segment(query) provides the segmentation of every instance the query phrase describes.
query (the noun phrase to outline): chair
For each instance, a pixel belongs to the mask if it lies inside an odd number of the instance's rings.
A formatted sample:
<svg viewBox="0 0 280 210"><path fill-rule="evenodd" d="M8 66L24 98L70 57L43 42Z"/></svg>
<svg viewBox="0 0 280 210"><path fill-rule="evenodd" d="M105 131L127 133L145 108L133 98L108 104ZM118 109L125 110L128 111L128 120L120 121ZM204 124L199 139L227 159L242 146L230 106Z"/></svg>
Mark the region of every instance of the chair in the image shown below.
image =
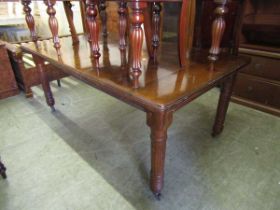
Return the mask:
<svg viewBox="0 0 280 210"><path fill-rule="evenodd" d="M11 43L6 43L7 48L11 62L19 87L24 90L26 98L34 96L33 95L31 87L41 84L38 72L33 61L31 56L27 54L23 54L20 49L20 45L29 41L21 41L23 42ZM31 0L22 0L23 10L26 16L26 23L30 32L31 40L34 42L45 40L51 38L39 38L35 30L35 22L33 17L31 13L31 7L30 9ZM77 43L79 42L73 20L73 13L71 9L72 5L70 1L63 1L63 5L69 26L70 32L70 36L72 36L73 44ZM57 80L58 86L60 86L60 79L68 75L58 70L53 66L46 63L46 67L48 70L48 77L50 81ZM55 11L48 9L48 11L50 14ZM48 8L52 5L47 4Z"/></svg>

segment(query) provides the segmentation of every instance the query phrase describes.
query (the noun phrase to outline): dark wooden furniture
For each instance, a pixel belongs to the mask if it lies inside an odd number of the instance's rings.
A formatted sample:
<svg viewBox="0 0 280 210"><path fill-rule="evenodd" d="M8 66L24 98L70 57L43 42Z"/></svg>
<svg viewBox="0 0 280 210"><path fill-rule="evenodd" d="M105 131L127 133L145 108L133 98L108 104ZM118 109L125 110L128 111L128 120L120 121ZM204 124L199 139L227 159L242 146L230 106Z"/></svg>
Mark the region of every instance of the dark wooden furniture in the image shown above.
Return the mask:
<svg viewBox="0 0 280 210"><path fill-rule="evenodd" d="M242 23L242 28L240 42L240 53L251 57L252 62L238 74L236 86L232 98L233 101L247 106L279 116L280 116L280 68L279 70L280 62L280 2L272 0L246 0L245 2L244 17Z"/></svg>
<svg viewBox="0 0 280 210"><path fill-rule="evenodd" d="M4 180L5 179L7 178L6 172L6 168L2 162L1 161L1 157L0 160L0 174Z"/></svg>
<svg viewBox="0 0 280 210"><path fill-rule="evenodd" d="M53 96L45 70L45 60L62 71L100 90L145 112L147 116L147 124L151 129L151 169L150 188L158 199L163 186L165 152L168 128L172 122L173 113L204 93L217 85L221 85L221 92L214 125L212 135L216 136L222 132L226 114L235 79L237 72L249 62L249 58L236 56L229 53L220 55L218 60L219 47L225 26L223 15L226 1L219 4L217 16L213 23L212 43L209 56L208 50L194 51L189 57L184 67L180 67L177 57L177 53L172 51L174 44L163 44L161 48L157 53L159 55L157 61L141 55L142 51L143 31L141 26L145 21L144 14L147 7L147 1L130 1L132 13L131 22L131 35L129 45L127 44L126 31L126 2L121 1L119 12L120 16L119 25L120 34L117 40L112 37L108 40L104 37L103 42L98 42L99 28L96 20L97 12L97 2L93 0L88 0L86 6L86 15L89 34L77 36L80 42L72 46L72 37L64 37L59 39L56 31L57 21L53 21L50 27L53 32L53 45L51 40L33 43L26 43L21 45L23 52L32 54L38 70L47 103L53 111L55 102ZM157 33L156 27L154 22L151 32Z"/></svg>
<svg viewBox="0 0 280 210"><path fill-rule="evenodd" d="M19 92L17 84L15 78L9 59L5 46L5 43L4 43L0 41L0 64L1 62L0 69L0 99L1 99L12 96L17 95Z"/></svg>

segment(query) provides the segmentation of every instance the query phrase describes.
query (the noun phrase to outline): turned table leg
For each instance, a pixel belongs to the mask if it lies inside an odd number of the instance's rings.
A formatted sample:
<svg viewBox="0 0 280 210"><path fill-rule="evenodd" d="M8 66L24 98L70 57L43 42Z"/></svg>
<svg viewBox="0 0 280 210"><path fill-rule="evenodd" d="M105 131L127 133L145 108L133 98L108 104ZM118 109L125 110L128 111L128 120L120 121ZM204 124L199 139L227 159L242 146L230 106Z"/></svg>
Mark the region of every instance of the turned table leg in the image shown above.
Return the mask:
<svg viewBox="0 0 280 210"><path fill-rule="evenodd" d="M30 5L31 1L32 0L22 0L23 10L25 14L25 18L27 25L29 29L32 40L32 41L36 42L38 39L35 29L35 23L34 18L31 13L31 9L29 5Z"/></svg>
<svg viewBox="0 0 280 210"><path fill-rule="evenodd" d="M97 7L96 9L97 3L97 1L95 0L87 0L86 3L86 9L87 21L89 32L89 41L91 46L91 50L92 56L93 57L97 68L99 68L99 58L101 55L99 51L100 50L98 42L99 30L99 26L97 20L96 22L97 11Z"/></svg>
<svg viewBox="0 0 280 210"><path fill-rule="evenodd" d="M155 196L159 199L161 194L161 191L163 187L164 177L164 167L165 155L167 135L167 130L170 125L172 121L172 112L155 112L153 113L147 113L147 124L150 128L151 130L151 166L150 185L151 189Z"/></svg>
<svg viewBox="0 0 280 210"><path fill-rule="evenodd" d="M214 0L218 5L218 6L215 10L216 18L213 23L212 28L212 44L210 49L208 58L212 61L216 61L220 52L220 45L222 40L226 25L224 18L225 14L229 11L228 10L226 6L228 0Z"/></svg>
<svg viewBox="0 0 280 210"><path fill-rule="evenodd" d="M1 163L1 158L0 161L0 174L4 180L5 179L7 178L6 172L6 168L2 162Z"/></svg>
<svg viewBox="0 0 280 210"><path fill-rule="evenodd" d="M132 17L132 31L131 35L132 55L132 63L131 74L133 82L133 87L138 89L139 85L139 78L142 72L141 69L141 56L143 40L143 31L141 27L142 23L143 25L144 19L143 10L147 7L147 3L143 2L133 1L132 3L131 1Z"/></svg>
<svg viewBox="0 0 280 210"><path fill-rule="evenodd" d="M153 51L152 55L154 62L155 64L157 60L157 52L159 45L160 38L159 36L160 30L160 18L161 6L159 2L154 2L152 8L152 31L153 29L152 42Z"/></svg>
<svg viewBox="0 0 280 210"><path fill-rule="evenodd" d="M56 50L58 55L61 55L60 48L61 47L58 35L58 22L55 16L56 12L54 6L56 2L56 0L44 0L44 2L47 7L47 13L49 16L49 25L53 38L53 40L54 46Z"/></svg>
<svg viewBox="0 0 280 210"><path fill-rule="evenodd" d="M230 99L233 89L236 76L236 74L234 74L227 78L222 85L221 90L220 96L217 109L214 125L213 124L212 136L214 137L218 135L222 132L224 125L226 115L230 100Z"/></svg>
<svg viewBox="0 0 280 210"><path fill-rule="evenodd" d="M102 30L102 35L103 37L107 37L108 34L107 29L107 20L106 5L106 0L100 0L99 2L98 9L99 7L99 12L101 20Z"/></svg>
<svg viewBox="0 0 280 210"><path fill-rule="evenodd" d="M67 19L69 25L70 31L72 38L73 45L77 44L78 42L79 44L79 41L75 27L73 19L73 16L72 5L70 1L63 1L63 4Z"/></svg>
<svg viewBox="0 0 280 210"><path fill-rule="evenodd" d="M44 60L41 58L35 55L33 55L33 59L36 65L36 67L39 73L40 79L44 93L46 100L47 103L50 107L52 111L55 111L54 105L55 103L52 92L50 86L49 81L46 74L44 70Z"/></svg>

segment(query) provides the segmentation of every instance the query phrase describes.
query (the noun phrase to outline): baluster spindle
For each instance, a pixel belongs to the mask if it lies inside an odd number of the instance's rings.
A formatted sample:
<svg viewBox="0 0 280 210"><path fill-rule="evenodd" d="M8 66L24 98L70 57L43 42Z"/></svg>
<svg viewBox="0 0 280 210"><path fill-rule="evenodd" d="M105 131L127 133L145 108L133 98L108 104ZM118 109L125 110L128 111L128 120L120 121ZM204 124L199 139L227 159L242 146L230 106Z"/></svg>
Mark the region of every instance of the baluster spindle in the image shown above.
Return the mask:
<svg viewBox="0 0 280 210"><path fill-rule="evenodd" d="M56 0L44 0L45 5L47 6L47 11L46 9L48 16L49 14L49 25L53 38L53 40L54 46L56 50L58 55L61 55L60 48L61 47L58 35L58 22L55 16L56 12L54 6L56 2Z"/></svg>
<svg viewBox="0 0 280 210"><path fill-rule="evenodd" d="M212 44L210 49L208 58L212 61L216 61L220 52L220 46L223 35L225 30L226 24L224 18L225 14L229 11L228 10L226 6L228 0L214 0L218 5L219 6L215 9L215 13L216 17L213 23L212 28Z"/></svg>
<svg viewBox="0 0 280 210"><path fill-rule="evenodd" d="M121 50L125 50L126 48L126 39L127 21L127 3L122 0L119 4L119 11L118 9L119 17L119 49Z"/></svg>
<svg viewBox="0 0 280 210"><path fill-rule="evenodd" d="M35 29L35 23L34 18L31 13L31 11L32 11L30 7L31 1L32 0L22 0L23 10L25 14L25 18L27 25L29 29L32 40L32 41L36 42L38 39Z"/></svg>
<svg viewBox="0 0 280 210"><path fill-rule="evenodd" d="M141 27L144 21L144 19L143 10L147 7L147 3L145 2L131 2L132 14L132 32L131 36L132 54L132 64L131 73L133 81L133 87L138 89L139 85L139 78L142 72L141 69L141 55L143 40L143 31Z"/></svg>
<svg viewBox="0 0 280 210"><path fill-rule="evenodd" d="M152 56L155 63L157 59L157 52L159 45L159 35L160 21L160 17L161 7L160 3L156 2L153 3L152 12L152 25L153 35L152 40L153 54Z"/></svg>
<svg viewBox="0 0 280 210"><path fill-rule="evenodd" d="M94 58L95 62L97 68L99 68L99 59L100 55L99 50L100 50L98 42L99 31L99 27L97 22L96 19L97 13L96 2L97 4L96 0L87 0L86 3L86 9L87 21L89 32L89 38L91 47L92 57Z"/></svg>
<svg viewBox="0 0 280 210"><path fill-rule="evenodd" d="M102 30L102 35L103 37L107 37L108 34L107 29L107 20L106 5L106 0L100 0L99 7L99 12L101 20Z"/></svg>

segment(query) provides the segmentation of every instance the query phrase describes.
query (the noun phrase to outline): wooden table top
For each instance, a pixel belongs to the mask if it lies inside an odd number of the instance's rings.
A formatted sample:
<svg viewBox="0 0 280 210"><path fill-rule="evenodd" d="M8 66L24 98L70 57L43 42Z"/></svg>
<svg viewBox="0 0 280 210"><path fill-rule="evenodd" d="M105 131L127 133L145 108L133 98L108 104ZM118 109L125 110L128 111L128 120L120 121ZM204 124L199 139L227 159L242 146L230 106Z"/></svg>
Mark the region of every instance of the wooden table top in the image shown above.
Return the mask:
<svg viewBox="0 0 280 210"><path fill-rule="evenodd" d="M132 82L129 73L129 64L125 65L121 65L121 54L116 40L104 41L100 40L100 49L101 55L100 60L100 70L96 69L90 57L90 49L86 35L79 35L79 44L73 47L71 37L64 37L60 39L62 56L58 58L52 39L39 41L36 46L33 42L21 44L23 51L40 56L65 72L119 99L144 110L148 110L152 111L159 110L175 110L194 99L214 86L224 78L249 63L249 59L246 57L227 55L221 57L214 65L215 70L210 70L210 64L207 58L207 52L194 53L188 61L186 67L182 68L179 67L177 53L177 46L173 43L161 43L158 59L158 66L149 61L145 48L142 53L142 72L139 82L140 85L138 89L133 88Z"/></svg>

